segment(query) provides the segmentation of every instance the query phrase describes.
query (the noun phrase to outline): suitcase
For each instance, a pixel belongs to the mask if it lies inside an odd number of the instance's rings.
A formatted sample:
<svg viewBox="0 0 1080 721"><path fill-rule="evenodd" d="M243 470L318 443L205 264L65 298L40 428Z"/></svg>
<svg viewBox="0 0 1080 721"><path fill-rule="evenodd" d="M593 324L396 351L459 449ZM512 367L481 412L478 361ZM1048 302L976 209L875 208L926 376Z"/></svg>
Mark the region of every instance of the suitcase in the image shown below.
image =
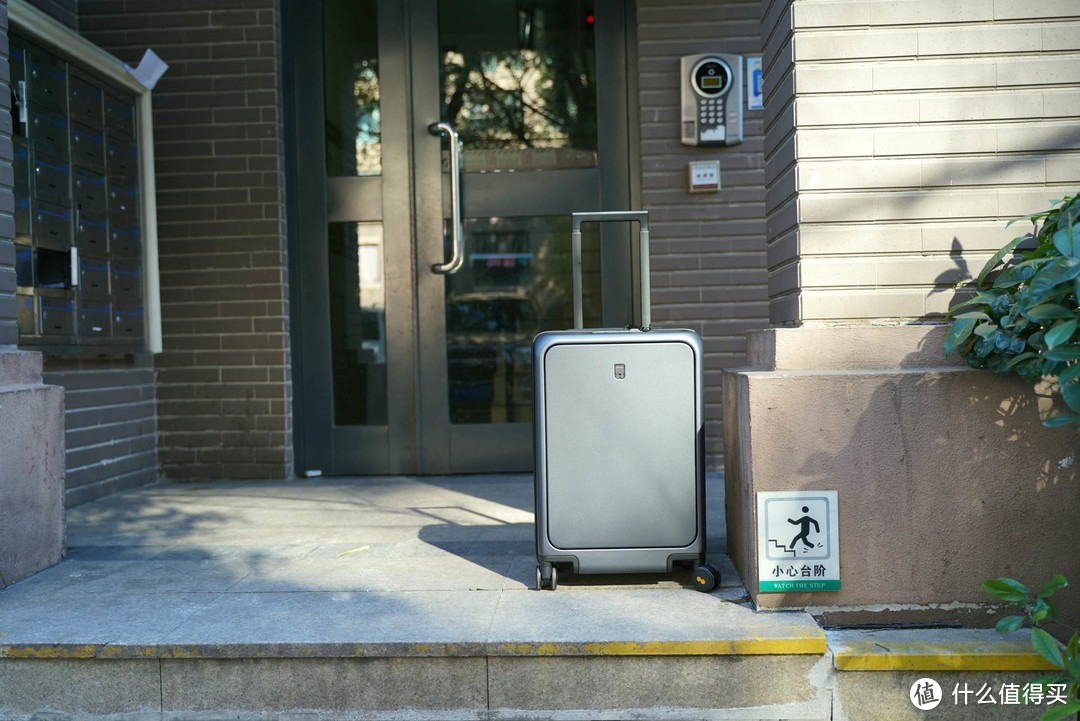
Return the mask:
<svg viewBox="0 0 1080 721"><path fill-rule="evenodd" d="M702 342L693 330L651 328L648 213L636 212L573 213L572 230L574 330L540 332L533 341L535 502L538 589L557 587L559 568L581 574L670 572L677 565L705 564L705 521ZM583 329L581 265L581 223L636 220L640 227L641 328ZM720 578L714 568L700 565L693 575L693 584L701 591L711 590Z"/></svg>

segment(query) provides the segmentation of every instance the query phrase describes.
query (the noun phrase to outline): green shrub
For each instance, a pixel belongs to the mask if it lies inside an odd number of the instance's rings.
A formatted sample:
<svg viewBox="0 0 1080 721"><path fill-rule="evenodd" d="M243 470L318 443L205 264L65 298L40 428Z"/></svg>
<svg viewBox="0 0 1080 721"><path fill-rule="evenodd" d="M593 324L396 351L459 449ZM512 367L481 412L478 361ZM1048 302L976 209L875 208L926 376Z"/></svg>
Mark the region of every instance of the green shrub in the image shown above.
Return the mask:
<svg viewBox="0 0 1080 721"><path fill-rule="evenodd" d="M959 352L970 366L1005 374L1014 372L1033 384L1045 378L1057 378L1056 392L1060 392L1070 411L1047 418L1043 423L1048 426L1080 424L1080 307L1080 194L1052 202L1050 210L1030 216L1033 231L1014 239L993 256L973 283L975 295L951 309L952 326L945 343L946 353Z"/></svg>

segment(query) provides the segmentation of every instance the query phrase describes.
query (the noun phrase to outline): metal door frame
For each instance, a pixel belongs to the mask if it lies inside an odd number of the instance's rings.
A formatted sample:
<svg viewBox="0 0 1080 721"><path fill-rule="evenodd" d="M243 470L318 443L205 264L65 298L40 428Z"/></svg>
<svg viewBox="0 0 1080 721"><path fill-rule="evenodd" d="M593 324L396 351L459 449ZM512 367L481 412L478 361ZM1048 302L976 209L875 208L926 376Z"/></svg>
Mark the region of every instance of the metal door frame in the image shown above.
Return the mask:
<svg viewBox="0 0 1080 721"><path fill-rule="evenodd" d="M317 469L327 474L439 473L495 470L502 464L497 453L486 462L475 453L451 458L451 445L476 430L449 423L443 278L426 270L443 257L442 204L417 199L443 198L443 178L440 169L440 140L427 134L427 125L438 116L438 45L437 0L378 0L380 107L384 118L408 118L408 122L383 122L381 176L327 179L324 147L323 28L321 3L282 1L283 78L286 179L289 252L295 463L298 473ZM325 238L331 205L349 209L349 218L383 223L389 417L387 426L335 426L333 418L327 247L326 242L302 243L304 238ZM603 209L623 209L639 198L636 88L634 44L636 25L632 0L596 0L597 44L598 112L624 119L612 132L599 132L599 202ZM620 323L636 283L631 282L633 250L624 252L606 236L602 250L604 323ZM488 176L474 186L467 200L477 213L499 196L499 176ZM485 425L492 447L520 454L521 431ZM565 193L574 193L572 183L553 183ZM540 215L539 209L530 204L527 215Z"/></svg>

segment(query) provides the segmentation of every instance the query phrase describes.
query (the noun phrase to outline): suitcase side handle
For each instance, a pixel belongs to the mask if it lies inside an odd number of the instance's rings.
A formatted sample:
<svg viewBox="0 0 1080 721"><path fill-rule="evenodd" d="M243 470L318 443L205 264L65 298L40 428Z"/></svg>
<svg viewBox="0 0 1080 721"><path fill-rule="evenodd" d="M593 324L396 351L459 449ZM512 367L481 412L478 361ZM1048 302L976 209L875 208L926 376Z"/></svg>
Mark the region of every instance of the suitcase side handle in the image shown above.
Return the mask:
<svg viewBox="0 0 1080 721"><path fill-rule="evenodd" d="M572 252L574 329L583 329L582 268L581 245L581 224L588 222L636 221L639 225L639 247L641 326L644 331L651 327L651 293L649 251L649 234L648 211L613 211L572 213Z"/></svg>

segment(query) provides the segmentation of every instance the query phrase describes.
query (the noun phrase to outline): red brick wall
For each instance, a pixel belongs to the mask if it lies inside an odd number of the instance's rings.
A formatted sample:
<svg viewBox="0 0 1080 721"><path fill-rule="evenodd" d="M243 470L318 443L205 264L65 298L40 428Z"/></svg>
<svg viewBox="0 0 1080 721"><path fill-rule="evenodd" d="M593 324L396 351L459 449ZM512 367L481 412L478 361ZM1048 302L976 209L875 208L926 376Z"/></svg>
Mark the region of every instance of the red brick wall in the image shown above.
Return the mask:
<svg viewBox="0 0 1080 721"><path fill-rule="evenodd" d="M154 120L164 353L156 357L159 461L163 477L175 479L268 478L292 475L292 393L289 351L288 284L284 205L281 92L279 76L280 18L276 0L221 0L177 3L158 0L81 0L78 5L80 33L132 65L149 46L171 66L154 91Z"/></svg>

